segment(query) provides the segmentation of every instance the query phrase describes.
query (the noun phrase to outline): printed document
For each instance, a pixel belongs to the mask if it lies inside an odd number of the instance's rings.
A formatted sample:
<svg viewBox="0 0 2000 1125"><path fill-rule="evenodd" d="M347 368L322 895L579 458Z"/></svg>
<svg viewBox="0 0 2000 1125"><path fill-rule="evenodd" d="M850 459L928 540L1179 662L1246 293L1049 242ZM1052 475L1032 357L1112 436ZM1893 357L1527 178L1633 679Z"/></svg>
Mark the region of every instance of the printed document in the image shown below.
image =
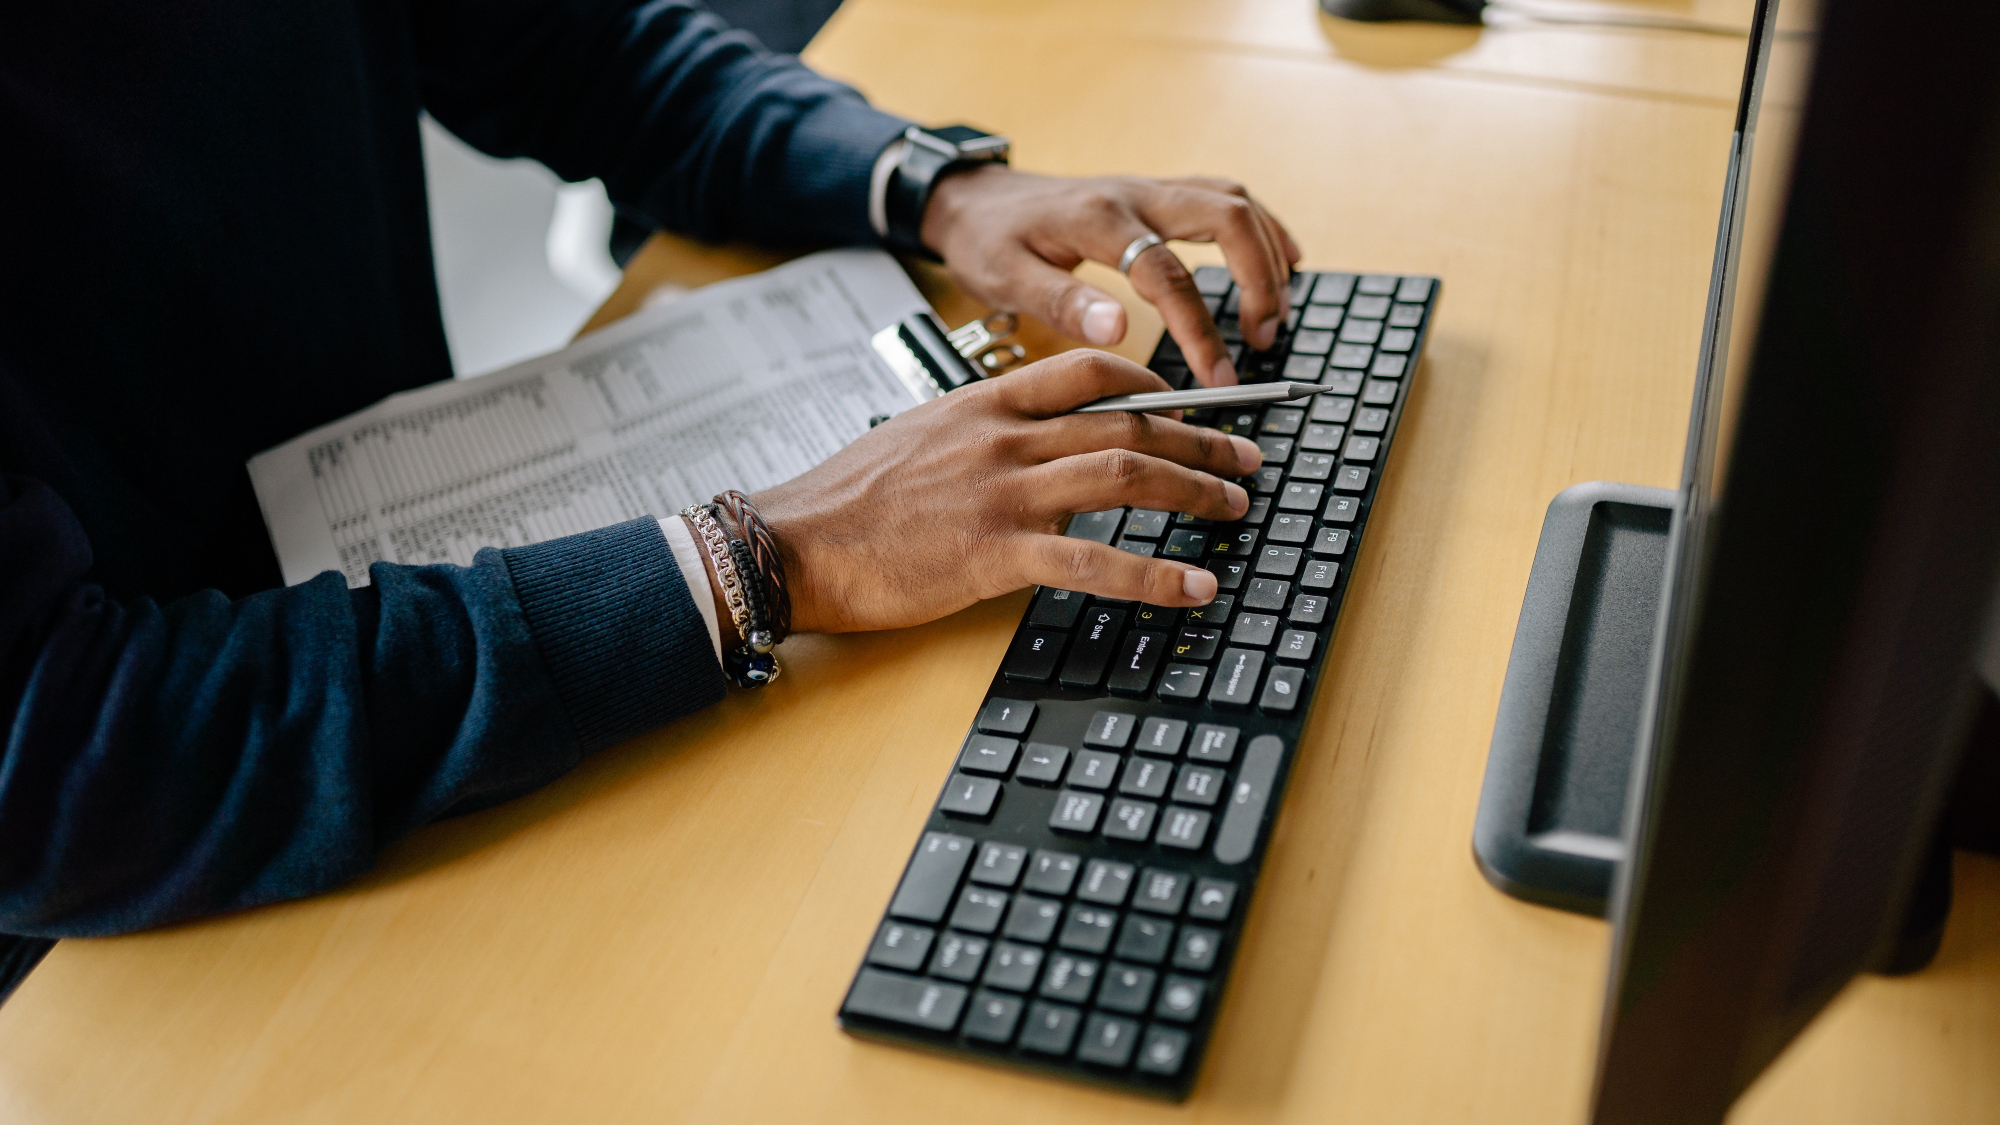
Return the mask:
<svg viewBox="0 0 2000 1125"><path fill-rule="evenodd" d="M486 375L408 391L251 458L248 467L288 585L337 569L352 587L366 585L371 562L468 564L479 549L527 544L646 516L663 517L729 488L752 492L800 475L867 430L871 417L901 412L918 401L869 346L872 333L928 306L893 259L876 251L841 250L816 254L760 274L715 284L625 318L558 352Z"/></svg>

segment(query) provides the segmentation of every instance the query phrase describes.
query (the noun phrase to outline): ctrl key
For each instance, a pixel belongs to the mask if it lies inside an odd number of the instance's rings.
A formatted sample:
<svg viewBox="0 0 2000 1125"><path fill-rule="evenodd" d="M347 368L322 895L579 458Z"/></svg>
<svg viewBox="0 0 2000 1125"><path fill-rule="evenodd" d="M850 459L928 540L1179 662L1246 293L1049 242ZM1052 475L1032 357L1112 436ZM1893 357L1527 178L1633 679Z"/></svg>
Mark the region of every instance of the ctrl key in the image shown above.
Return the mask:
<svg viewBox="0 0 2000 1125"><path fill-rule="evenodd" d="M1036 629L1022 630L1016 638L1002 665L1003 674L1010 680L1045 683L1054 675L1067 634Z"/></svg>
<svg viewBox="0 0 2000 1125"><path fill-rule="evenodd" d="M864 968L858 975L843 1007L844 1012L887 1020L940 1031L950 1031L957 1024L969 992L962 987Z"/></svg>

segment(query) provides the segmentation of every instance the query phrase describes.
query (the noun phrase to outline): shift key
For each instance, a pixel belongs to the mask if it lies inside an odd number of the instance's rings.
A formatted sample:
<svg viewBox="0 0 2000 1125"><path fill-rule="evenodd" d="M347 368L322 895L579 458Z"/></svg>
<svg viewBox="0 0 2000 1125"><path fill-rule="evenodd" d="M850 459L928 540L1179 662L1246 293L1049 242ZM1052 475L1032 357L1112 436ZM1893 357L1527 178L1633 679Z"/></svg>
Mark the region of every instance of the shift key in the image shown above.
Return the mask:
<svg viewBox="0 0 2000 1125"><path fill-rule="evenodd" d="M934 923L941 921L952 901L958 882L973 854L974 840L949 833L930 832L925 834L907 868L889 909L891 916L913 920Z"/></svg>
<svg viewBox="0 0 2000 1125"><path fill-rule="evenodd" d="M1060 682L1064 687L1081 689L1094 688L1101 682L1112 659L1125 614L1123 610L1097 606L1084 613L1069 657L1062 667Z"/></svg>

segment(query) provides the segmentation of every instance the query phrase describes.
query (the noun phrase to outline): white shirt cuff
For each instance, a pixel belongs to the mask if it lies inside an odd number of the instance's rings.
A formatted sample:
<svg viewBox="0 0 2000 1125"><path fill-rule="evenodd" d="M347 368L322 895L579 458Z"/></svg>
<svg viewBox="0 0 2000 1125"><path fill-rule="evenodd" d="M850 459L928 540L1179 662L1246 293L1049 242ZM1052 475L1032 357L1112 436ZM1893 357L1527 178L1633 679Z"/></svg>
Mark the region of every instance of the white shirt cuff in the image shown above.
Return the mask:
<svg viewBox="0 0 2000 1125"><path fill-rule="evenodd" d="M660 520L660 525L693 600L703 619L712 648L719 663L721 655L719 625L702 549L695 541L684 520L677 514Z"/></svg>
<svg viewBox="0 0 2000 1125"><path fill-rule="evenodd" d="M886 211L886 193L889 179L903 156L909 143L906 139L899 137L883 149L875 162L871 175L868 205L868 214L871 225L878 238L886 239L888 235Z"/></svg>

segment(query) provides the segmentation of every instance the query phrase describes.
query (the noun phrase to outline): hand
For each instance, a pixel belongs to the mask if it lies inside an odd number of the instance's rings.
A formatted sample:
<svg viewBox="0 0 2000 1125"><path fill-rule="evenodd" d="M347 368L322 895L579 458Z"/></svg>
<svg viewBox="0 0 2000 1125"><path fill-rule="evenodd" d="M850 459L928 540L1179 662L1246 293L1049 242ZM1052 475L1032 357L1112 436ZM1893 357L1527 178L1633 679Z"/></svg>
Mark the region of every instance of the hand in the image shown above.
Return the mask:
<svg viewBox="0 0 2000 1125"><path fill-rule="evenodd" d="M1126 312L1113 297L1076 279L1071 272L1085 258L1115 267L1127 245L1150 230L1164 238L1219 243L1242 293L1239 316L1246 342L1260 350L1270 347L1289 306L1289 276L1302 253L1281 224L1239 185L1215 179L1154 180L1134 177L1060 179L1025 174L999 164L946 175L936 183L922 221L922 240L941 255L955 280L971 295L997 309L1032 313L1072 336L1105 347L1124 339ZM1128 275L1136 293L1157 307L1199 382L1213 386L1238 382L1227 349L1188 271L1167 248L1158 246L1138 256Z"/></svg>
<svg viewBox="0 0 2000 1125"><path fill-rule="evenodd" d="M983 599L1039 584L1167 606L1205 605L1217 594L1216 577L1204 568L1059 535L1070 514L1129 506L1191 513L1219 521L1235 520L1247 511L1248 493L1231 480L1257 469L1262 455L1252 442L1158 416L1121 413L1066 415L1074 407L1108 395L1168 389L1158 376L1124 359L1094 351L1072 351L950 393L884 422L808 473L751 497L778 542L791 589L796 632L831 632L891 628L931 621Z"/></svg>

